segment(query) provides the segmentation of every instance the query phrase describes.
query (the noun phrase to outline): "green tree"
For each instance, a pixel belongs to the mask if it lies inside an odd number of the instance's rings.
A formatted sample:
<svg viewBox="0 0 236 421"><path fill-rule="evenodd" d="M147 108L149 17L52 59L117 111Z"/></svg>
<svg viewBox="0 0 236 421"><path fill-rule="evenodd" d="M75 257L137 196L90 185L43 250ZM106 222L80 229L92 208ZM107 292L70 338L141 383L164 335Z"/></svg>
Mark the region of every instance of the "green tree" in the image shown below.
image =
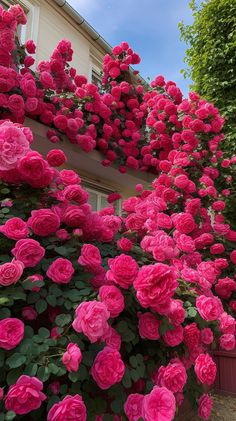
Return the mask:
<svg viewBox="0 0 236 421"><path fill-rule="evenodd" d="M186 42L188 47L186 51L185 62L189 68L182 70L185 77L189 76L193 82L192 88L208 100L212 101L220 110L226 120L225 129L226 138L223 147L226 152L229 151L231 154L236 152L236 0L206 0L201 2L192 0L189 5L193 13L193 23L190 25L185 25L182 21L179 25L182 40Z"/></svg>

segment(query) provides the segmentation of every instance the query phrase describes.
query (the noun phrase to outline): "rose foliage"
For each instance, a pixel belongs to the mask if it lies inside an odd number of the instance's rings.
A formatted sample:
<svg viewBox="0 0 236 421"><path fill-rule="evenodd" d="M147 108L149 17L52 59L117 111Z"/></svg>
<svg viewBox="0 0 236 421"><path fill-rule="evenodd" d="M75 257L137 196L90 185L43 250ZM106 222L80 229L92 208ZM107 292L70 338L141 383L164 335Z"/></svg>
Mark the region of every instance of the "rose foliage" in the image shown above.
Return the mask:
<svg viewBox="0 0 236 421"><path fill-rule="evenodd" d="M175 84L159 76L148 87L129 81L128 66L140 60L125 42L114 48L113 55L104 57L104 91L99 93L95 85L90 84L66 63L73 57L69 41L61 41L48 62L41 62L36 73L29 70L34 58L24 52L35 53L35 46L30 40L22 48L15 37L17 25L27 22L24 13L18 5L6 11L0 8L0 110L1 114L0 135L0 249L0 420L20 419L57 421L74 420L117 420L172 421L186 397L196 407L201 418L205 420L211 415L212 399L207 391L215 382L216 368L211 351L217 347L227 350L235 348L236 283L234 278L236 233L225 220L224 214L230 189L218 183L219 177L230 183L230 175L223 175L226 170L232 170L236 159L225 160L219 147L224 137L221 131L223 120L215 107L192 93L185 100ZM119 160L122 172L126 166L154 171L157 175L149 190L143 190L141 185L136 186L137 195L123 201L123 216L117 216L111 203L99 212L92 212L88 194L81 184L79 175L71 170L57 170L67 159L61 149L52 149L46 158L33 149L33 134L23 123L26 115L50 125L49 139L56 143L62 135L88 152L96 147L106 155L105 165Z"/></svg>

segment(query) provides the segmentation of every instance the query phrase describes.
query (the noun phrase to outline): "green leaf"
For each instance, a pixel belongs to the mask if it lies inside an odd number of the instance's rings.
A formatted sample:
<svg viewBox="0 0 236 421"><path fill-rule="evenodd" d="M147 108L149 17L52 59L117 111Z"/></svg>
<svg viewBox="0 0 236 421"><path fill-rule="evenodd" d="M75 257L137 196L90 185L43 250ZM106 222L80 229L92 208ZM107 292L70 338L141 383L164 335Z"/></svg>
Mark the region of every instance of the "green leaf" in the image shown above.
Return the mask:
<svg viewBox="0 0 236 421"><path fill-rule="evenodd" d="M32 363L28 365L27 366L24 371L25 374L31 376L35 376L37 372L38 367L36 363Z"/></svg>
<svg viewBox="0 0 236 421"><path fill-rule="evenodd" d="M24 364L26 360L26 357L23 355L19 353L15 353L9 357L6 361L10 368L17 368Z"/></svg>
<svg viewBox="0 0 236 421"><path fill-rule="evenodd" d="M45 300L41 299L39 299L36 303L35 307L37 312L40 314L44 312L47 308L47 302Z"/></svg>
<svg viewBox="0 0 236 421"><path fill-rule="evenodd" d="M10 421L14 419L15 419L16 415L16 413L12 411L8 411L5 416L5 421Z"/></svg>
<svg viewBox="0 0 236 421"><path fill-rule="evenodd" d="M15 383L16 383L17 379L23 374L23 372L22 368L16 368L18 369L13 369L8 372L7 377L7 383L9 386Z"/></svg>
<svg viewBox="0 0 236 421"><path fill-rule="evenodd" d="M57 297L54 295L48 295L46 298L47 301L49 305L52 305L50 306L55 307L57 303Z"/></svg>
<svg viewBox="0 0 236 421"><path fill-rule="evenodd" d="M49 371L53 374L56 375L57 375L58 371L59 371L59 367L55 364L54 363L50 363L48 366Z"/></svg>
<svg viewBox="0 0 236 421"><path fill-rule="evenodd" d="M71 315L67 314L61 314L57 316L55 321L58 326L62 327L70 323L72 319Z"/></svg>
<svg viewBox="0 0 236 421"><path fill-rule="evenodd" d="M37 377L43 382L47 381L49 377L49 371L48 367L41 366L38 370L37 373Z"/></svg>
<svg viewBox="0 0 236 421"><path fill-rule="evenodd" d="M50 331L47 329L43 327L42 327L38 330L38 334L41 338L46 339L50 337Z"/></svg>

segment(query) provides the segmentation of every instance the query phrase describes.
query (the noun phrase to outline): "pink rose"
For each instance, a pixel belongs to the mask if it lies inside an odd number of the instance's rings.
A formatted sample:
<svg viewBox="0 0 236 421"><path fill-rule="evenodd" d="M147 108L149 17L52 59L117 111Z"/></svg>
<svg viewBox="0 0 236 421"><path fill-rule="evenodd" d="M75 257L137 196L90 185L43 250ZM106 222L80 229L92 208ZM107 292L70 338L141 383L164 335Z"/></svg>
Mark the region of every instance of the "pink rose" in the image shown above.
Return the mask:
<svg viewBox="0 0 236 421"><path fill-rule="evenodd" d="M0 232L4 234L7 237L11 239L16 240L22 239L28 236L29 232L27 225L27 223L22 220L23 219L16 217L14 217L7 220L5 224L0 226Z"/></svg>
<svg viewBox="0 0 236 421"><path fill-rule="evenodd" d="M109 347L114 349L119 350L121 346L121 336L117 333L115 329L110 326L109 327L109 328L101 339L103 341L105 341L106 345Z"/></svg>
<svg viewBox="0 0 236 421"><path fill-rule="evenodd" d="M50 150L46 157L48 162L50 166L55 167L57 167L63 165L66 161L67 159L63 151L58 149L54 150Z"/></svg>
<svg viewBox="0 0 236 421"><path fill-rule="evenodd" d="M8 411L14 411L16 414L21 415L27 414L32 411L39 408L42 402L46 399L46 395L42 391L43 387L43 383L39 379L35 377L30 377L26 375L21 375L18 379L16 383L10 387L6 396L5 401L5 406Z"/></svg>
<svg viewBox="0 0 236 421"><path fill-rule="evenodd" d="M66 367L69 372L74 372L78 371L80 363L81 363L82 359L82 354L80 349L77 344L69 343L66 351L63 355L62 360L63 363Z"/></svg>
<svg viewBox="0 0 236 421"><path fill-rule="evenodd" d="M39 242L35 240L31 239L23 239L16 242L14 249L13 247L12 252L16 259L21 261L24 265L26 267L33 267L35 266L41 261L45 254L45 248L41 247Z"/></svg>
<svg viewBox="0 0 236 421"><path fill-rule="evenodd" d="M24 324L21 320L14 318L5 318L7 319L0 320L0 348L2 348L6 350L10 350L16 347L22 340L24 336Z"/></svg>
<svg viewBox="0 0 236 421"><path fill-rule="evenodd" d="M38 314L37 313L33 306L27 306L22 309L22 316L24 319L29 321L30 320L34 320L36 319Z"/></svg>
<svg viewBox="0 0 236 421"><path fill-rule="evenodd" d="M180 325L171 330L167 330L163 336L164 342L169 346L174 347L180 345L183 341L184 330L182 326Z"/></svg>
<svg viewBox="0 0 236 421"><path fill-rule="evenodd" d="M43 159L42 155L35 151L29 151L24 157L19 160L17 168L22 179L33 187L38 188L42 188L48 186L52 181L53 176L53 172L46 161Z"/></svg>
<svg viewBox="0 0 236 421"><path fill-rule="evenodd" d="M132 249L133 244L128 238L124 238L125 237L121 238L121 239L117 241L117 245L119 249L123 251L128 252Z"/></svg>
<svg viewBox="0 0 236 421"><path fill-rule="evenodd" d="M173 393L182 392L185 385L187 381L187 375L186 370L184 366L181 362L172 362L174 363L169 363L166 367L162 366L160 367L158 371L157 384L162 387L166 387L168 389Z"/></svg>
<svg viewBox="0 0 236 421"><path fill-rule="evenodd" d="M127 417L129 421L138 421L141 417L142 419L142 407L144 396L140 394L130 394L127 399L124 405L124 410Z"/></svg>
<svg viewBox="0 0 236 421"><path fill-rule="evenodd" d="M99 250L96 246L89 244L84 244L81 249L81 254L79 258L78 259L78 263L81 265L86 267L93 272L97 273L96 272L101 265L102 259L101 260L101 255Z"/></svg>
<svg viewBox="0 0 236 421"><path fill-rule="evenodd" d="M75 202L79 205L81 205L88 202L89 195L87 191L83 189L80 185L76 185L72 184L65 187L65 188L63 191L63 196L64 200L70 201L74 201Z"/></svg>
<svg viewBox="0 0 236 421"><path fill-rule="evenodd" d="M232 279L228 277L223 278L219 279L216 285L215 286L215 290L218 295L222 298L225 299L229 299L231 296L233 291L236 291L236 282Z"/></svg>
<svg viewBox="0 0 236 421"><path fill-rule="evenodd" d="M178 213L173 219L174 224L178 231L182 234L188 234L192 232L196 227L196 225L195 221L193 217L190 213Z"/></svg>
<svg viewBox="0 0 236 421"><path fill-rule="evenodd" d="M235 339L235 335L233 334L225 334L220 337L220 345L221 349L228 350L226 351L234 350L235 348L236 343Z"/></svg>
<svg viewBox="0 0 236 421"><path fill-rule="evenodd" d="M236 323L235 318L229 315L225 312L223 312L220 317L220 331L225 334L235 334L235 327Z"/></svg>
<svg viewBox="0 0 236 421"><path fill-rule="evenodd" d="M207 297L203 295L200 296L196 298L196 306L199 313L202 318L207 321L214 321L218 319L223 312L223 307L221 301L218 297Z"/></svg>
<svg viewBox="0 0 236 421"><path fill-rule="evenodd" d="M196 359L194 369L197 377L200 382L204 384L210 385L214 383L216 375L216 365L212 359L209 354L200 354Z"/></svg>
<svg viewBox="0 0 236 421"><path fill-rule="evenodd" d="M68 259L64 258L58 258L52 262L48 269L46 273L48 277L49 278L54 282L58 283L59 284L66 284L70 282L73 275L75 271L72 264Z"/></svg>
<svg viewBox="0 0 236 421"><path fill-rule="evenodd" d="M13 123L9 121L4 121L0 126L0 170L10 170L16 168L19 160L22 157L28 152L29 148L29 142L22 129ZM13 106L13 102L9 100L9 108ZM18 95L13 95L9 98L15 97L18 97Z"/></svg>
<svg viewBox="0 0 236 421"><path fill-rule="evenodd" d="M28 53L30 54L34 54L36 50L36 46L33 40L31 39L29 40L27 40L25 44L25 47Z"/></svg>
<svg viewBox="0 0 236 421"><path fill-rule="evenodd" d="M105 335L109 328L108 321L110 314L105 303L94 301L86 301L88 302L83 302L77 307L76 312L76 317L72 324L73 328L79 333L83 332L89 339L91 343L97 342L100 339Z"/></svg>
<svg viewBox="0 0 236 421"><path fill-rule="evenodd" d="M100 287L99 292L99 296L100 300L106 304L107 308L110 313L110 317L114 318L118 316L124 309L125 306L124 301L124 297L120 290L115 286L113 285L105 285Z"/></svg>
<svg viewBox="0 0 236 421"><path fill-rule="evenodd" d="M184 327L184 342L187 346L189 350L196 348L199 344L200 338L200 331L198 328L196 323L194 322Z"/></svg>
<svg viewBox="0 0 236 421"><path fill-rule="evenodd" d="M181 300L175 299L173 300L172 298L170 305L168 313L168 318L171 324L172 324L175 326L177 326L181 324L185 319L185 315L186 315L185 311L183 307L183 303Z"/></svg>
<svg viewBox="0 0 236 421"><path fill-rule="evenodd" d="M49 387L52 392L54 395L58 395L60 392L60 386L61 386L59 381L53 381L53 382L49 384Z"/></svg>
<svg viewBox="0 0 236 421"><path fill-rule="evenodd" d="M72 396L68 395L61 401L53 405L50 410L47 417L47 421L63 421L67 420L76 421L86 421L87 415L86 407L80 395L77 394Z"/></svg>
<svg viewBox="0 0 236 421"><path fill-rule="evenodd" d="M98 353L94 361L93 365L91 369L91 374L93 378L97 384L101 389L105 390L109 388L113 385L120 382L124 376L125 370L125 366L121 358L119 351L113 349L109 347L105 347L103 350Z"/></svg>
<svg viewBox="0 0 236 421"><path fill-rule="evenodd" d="M198 401L198 415L200 418L204 420L208 420L211 414L212 404L213 406L213 401L211 397L207 394L202 394Z"/></svg>
<svg viewBox="0 0 236 421"><path fill-rule="evenodd" d="M3 286L8 286L14 284L18 281L20 280L22 273L23 275L24 264L20 261L14 260L13 258L12 262L10 262L0 265L0 285Z"/></svg>
<svg viewBox="0 0 236 421"><path fill-rule="evenodd" d="M0 401L3 399L4 395L4 390L1 386L0 388Z"/></svg>
<svg viewBox="0 0 236 421"><path fill-rule="evenodd" d="M161 263L157 263L157 264L145 266L146 265L142 266L134 283L134 287L136 291L137 297L141 305L145 308L149 307L149 306L158 311L158 306L168 302L173 295L178 285L173 269L169 266Z"/></svg>
<svg viewBox="0 0 236 421"><path fill-rule="evenodd" d="M210 345L213 342L214 338L212 330L209 328L203 328L205 329L201 330L201 339L202 343L206 345Z"/></svg>
<svg viewBox="0 0 236 421"><path fill-rule="evenodd" d="M124 289L128 289L130 285L132 285L138 273L138 265L134 259L130 256L122 254L112 259L108 259L108 264L110 269L107 273L107 280L112 281L116 283Z"/></svg>
<svg viewBox="0 0 236 421"><path fill-rule="evenodd" d="M37 210L33 210L31 213L31 217L28 220L28 225L32 230L35 234L41 237L45 237L50 235L54 233L59 229L60 225L60 220L57 214L55 213L50 209L41 209Z"/></svg>
<svg viewBox="0 0 236 421"><path fill-rule="evenodd" d="M141 338L153 340L158 340L160 337L159 330L160 322L154 314L150 312L145 312L147 313L139 313L138 316L139 321L138 325L139 333L141 337Z"/></svg>
<svg viewBox="0 0 236 421"><path fill-rule="evenodd" d="M80 178L76 172L72 170L63 170L61 171L60 172L60 178L63 183L67 185L74 184L76 184L80 182Z"/></svg>
<svg viewBox="0 0 236 421"><path fill-rule="evenodd" d="M172 392L166 388L162 387L154 386L153 390L148 395L144 396L142 411L142 418L146 421L157 421L155 420L171 421L174 419L176 407L175 398Z"/></svg>

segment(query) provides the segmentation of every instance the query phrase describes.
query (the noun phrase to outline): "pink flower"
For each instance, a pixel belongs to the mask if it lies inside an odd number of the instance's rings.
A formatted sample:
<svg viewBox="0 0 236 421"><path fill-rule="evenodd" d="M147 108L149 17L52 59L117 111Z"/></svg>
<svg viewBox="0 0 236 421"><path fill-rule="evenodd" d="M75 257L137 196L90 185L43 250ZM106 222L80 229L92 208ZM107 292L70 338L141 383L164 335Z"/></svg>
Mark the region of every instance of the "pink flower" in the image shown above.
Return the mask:
<svg viewBox="0 0 236 421"><path fill-rule="evenodd" d="M86 301L88 302L83 302L77 307L76 312L76 317L72 324L73 328L79 333L83 332L83 334L87 336L91 343L97 342L100 339L105 335L109 328L108 321L110 314L105 303L94 301Z"/></svg>
<svg viewBox="0 0 236 421"><path fill-rule="evenodd" d="M21 261L15 260L13 258L12 262L10 262L0 265L0 285L3 286L8 286L14 284L18 281L20 280L21 276L23 273L24 265Z"/></svg>
<svg viewBox="0 0 236 421"><path fill-rule="evenodd" d="M37 265L42 259L43 258L45 253L45 248L41 247L39 242L35 240L31 239L24 239L17 241L17 242L12 250L12 254L16 257L15 258L23 263L25 267L33 267Z"/></svg>
<svg viewBox="0 0 236 421"><path fill-rule="evenodd" d="M50 166L54 167L58 167L62 165L66 162L67 159L63 151L58 149L54 149L56 150L50 150L46 157L48 162Z"/></svg>
<svg viewBox="0 0 236 421"><path fill-rule="evenodd" d="M157 264L145 266L146 265L142 266L134 283L134 287L136 291L138 299L140 303L144 308L151 307L158 310L158 306L168 302L174 293L178 285L175 276L173 269L171 267L161 263L157 263Z"/></svg>
<svg viewBox="0 0 236 421"><path fill-rule="evenodd" d="M0 401L3 399L4 395L4 389L0 387Z"/></svg>
<svg viewBox="0 0 236 421"><path fill-rule="evenodd" d="M28 225L32 230L35 234L41 237L45 237L50 235L54 233L59 229L60 225L60 220L57 214L55 213L50 209L41 209L37 210L33 210L31 213L31 217L28 220Z"/></svg>
<svg viewBox="0 0 236 421"><path fill-rule="evenodd" d="M89 196L88 192L81 187L80 185L75 185L74 184L66 186L63 192L63 198L68 201L73 201L77 203L79 205L83 205L81 204L87 203Z"/></svg>
<svg viewBox="0 0 236 421"><path fill-rule="evenodd" d="M2 348L6 350L10 350L16 347L22 340L24 336L24 323L20 320L16 318L8 318L0 320L0 348Z"/></svg>
<svg viewBox="0 0 236 421"><path fill-rule="evenodd" d="M235 318L229 315L225 312L223 312L220 317L220 330L222 333L229 334L235 334L235 327L236 323Z"/></svg>
<svg viewBox="0 0 236 421"><path fill-rule="evenodd" d="M199 344L200 338L200 331L198 328L196 323L194 322L184 327L184 342L187 346L189 350L196 348Z"/></svg>
<svg viewBox="0 0 236 421"><path fill-rule="evenodd" d="M124 238L125 237L121 238L121 239L117 241L117 245L119 249L123 251L128 252L130 251L133 245L133 244L128 238Z"/></svg>
<svg viewBox="0 0 236 421"><path fill-rule="evenodd" d="M121 346L121 336L117 333L115 329L110 326L109 327L109 328L101 339L103 341L105 341L106 345L109 347L114 349L119 350Z"/></svg>
<svg viewBox="0 0 236 421"><path fill-rule="evenodd" d="M187 375L186 370L182 363L180 362L172 362L174 363L169 363L166 367L162 366L159 368L157 380L157 384L160 386L165 387L174 393L181 392L182 392L185 385L187 381Z"/></svg>
<svg viewBox="0 0 236 421"><path fill-rule="evenodd" d="M222 298L224 299L228 299L231 297L232 293L232 292L236 290L236 282L232 279L228 277L226 277L224 278L218 279L218 281L216 285L215 286L215 290L218 295Z"/></svg>
<svg viewBox="0 0 236 421"><path fill-rule="evenodd" d="M27 225L22 219L17 217L14 217L7 220L5 224L0 226L0 232L4 234L7 237L11 239L16 240L22 239L28 236L29 232Z"/></svg>
<svg viewBox="0 0 236 421"><path fill-rule="evenodd" d="M36 48L36 46L33 40L29 39L31 40L27 40L25 44L25 47L28 53L31 54L35 54Z"/></svg>
<svg viewBox="0 0 236 421"><path fill-rule="evenodd" d="M82 248L81 249L81 254L79 258L78 259L78 263L81 265L86 267L93 272L96 272L101 265L102 259L101 260L101 255L99 249L95 246L91 244L83 244Z"/></svg>
<svg viewBox="0 0 236 421"><path fill-rule="evenodd" d="M177 326L181 324L185 319L185 315L186 315L185 311L183 307L183 302L180 300L177 299L173 300L172 298L168 312L168 318L171 324L172 324L175 326Z"/></svg>
<svg viewBox="0 0 236 421"><path fill-rule="evenodd" d="M153 340L158 340L160 337L159 330L160 322L153 313L147 312L145 313L139 313L138 316L139 321L138 325L139 333L141 337L141 338Z"/></svg>
<svg viewBox="0 0 236 421"><path fill-rule="evenodd" d="M201 340L205 345L209 345L213 342L214 338L212 330L209 328L203 328L205 329L201 330Z"/></svg>
<svg viewBox="0 0 236 421"><path fill-rule="evenodd" d="M19 160L22 157L28 152L29 148L29 142L22 129L10 121L5 121L0 126L0 170L8 170L16 168ZM9 108L11 105L9 99Z"/></svg>
<svg viewBox="0 0 236 421"><path fill-rule="evenodd" d="M124 405L124 410L127 417L129 421L138 421L141 417L142 419L142 407L144 396L140 394L130 394L127 399Z"/></svg>
<svg viewBox="0 0 236 421"><path fill-rule="evenodd" d="M173 393L165 387L161 387L155 386L149 394L144 397L142 411L142 418L146 421L154 421L158 420L167 421L171 421L174 419L176 407L175 399Z"/></svg>
<svg viewBox="0 0 236 421"><path fill-rule="evenodd" d="M226 351L234 350L235 348L236 343L235 339L235 335L233 334L225 334L220 337L220 345L221 349L228 350Z"/></svg>
<svg viewBox="0 0 236 421"><path fill-rule="evenodd" d="M116 283L120 286L125 289L128 289L130 285L132 285L138 273L138 265L134 259L130 256L124 255L126 254L122 254L112 259L108 259L108 263L110 270L108 270L107 275L106 274L108 280Z"/></svg>
<svg viewBox="0 0 236 421"><path fill-rule="evenodd" d="M184 330L182 326L180 325L178 326L175 327L175 328L171 330L167 330L163 336L164 342L169 346L173 347L177 346L183 342L184 334Z"/></svg>
<svg viewBox="0 0 236 421"><path fill-rule="evenodd" d="M59 175L62 182L66 185L76 184L80 182L80 178L76 172L72 170L62 170Z"/></svg>
<svg viewBox="0 0 236 421"><path fill-rule="evenodd" d="M103 350L98 353L94 361L93 365L91 369L91 374L93 378L97 384L101 389L105 390L109 388L113 385L120 382L124 376L125 370L125 366L121 358L119 351L113 349L109 347L105 347Z"/></svg>
<svg viewBox="0 0 236 421"><path fill-rule="evenodd" d="M58 258L52 262L47 271L47 275L52 281L57 283L60 284L66 284L70 282L73 275L75 271L72 264L68 259L64 258Z"/></svg>
<svg viewBox="0 0 236 421"><path fill-rule="evenodd" d="M47 421L64 421L67 419L82 421L86 421L87 415L87 413L86 408L81 396L77 394L72 396L71 395L67 395L63 400L53 405L50 410L47 417Z"/></svg>
<svg viewBox="0 0 236 421"><path fill-rule="evenodd" d="M213 321L218 319L223 312L223 307L221 302L219 298L217 297L207 297L203 295L200 296L196 298L196 306L199 313L204 320L209 321Z"/></svg>
<svg viewBox="0 0 236 421"><path fill-rule="evenodd" d="M216 375L216 365L209 354L200 354L196 359L194 369L197 377L200 382L204 384L210 385L214 383Z"/></svg>
<svg viewBox="0 0 236 421"><path fill-rule="evenodd" d="M18 379L16 383L10 387L6 396L5 401L5 406L8 411L14 411L18 415L22 415L27 414L32 411L39 408L44 400L46 399L46 395L42 391L43 387L43 383L39 379L35 377L30 377L26 375L21 375Z"/></svg>
<svg viewBox="0 0 236 421"><path fill-rule="evenodd" d="M213 406L213 401L211 397L207 394L202 394L198 401L198 415L200 418L204 420L208 420L211 414L212 404Z"/></svg>
<svg viewBox="0 0 236 421"><path fill-rule="evenodd" d="M24 319L29 321L30 320L34 320L36 319L38 314L37 313L33 306L27 306L22 309L22 316Z"/></svg>
<svg viewBox="0 0 236 421"><path fill-rule="evenodd" d="M174 224L175 226L181 234L188 234L192 232L196 227L196 225L195 221L193 217L190 213L182 213L178 214L177 214L174 219Z"/></svg>
<svg viewBox="0 0 236 421"><path fill-rule="evenodd" d="M125 306L124 301L124 297L120 290L115 286L111 285L105 285L100 287L99 292L99 296L100 300L106 304L107 308L110 313L110 317L114 318L118 316L124 309Z"/></svg>
<svg viewBox="0 0 236 421"><path fill-rule="evenodd" d="M80 363L81 363L82 359L82 354L80 349L77 344L69 343L66 351L63 355L62 360L63 363L66 367L69 372L74 372L78 371Z"/></svg>

